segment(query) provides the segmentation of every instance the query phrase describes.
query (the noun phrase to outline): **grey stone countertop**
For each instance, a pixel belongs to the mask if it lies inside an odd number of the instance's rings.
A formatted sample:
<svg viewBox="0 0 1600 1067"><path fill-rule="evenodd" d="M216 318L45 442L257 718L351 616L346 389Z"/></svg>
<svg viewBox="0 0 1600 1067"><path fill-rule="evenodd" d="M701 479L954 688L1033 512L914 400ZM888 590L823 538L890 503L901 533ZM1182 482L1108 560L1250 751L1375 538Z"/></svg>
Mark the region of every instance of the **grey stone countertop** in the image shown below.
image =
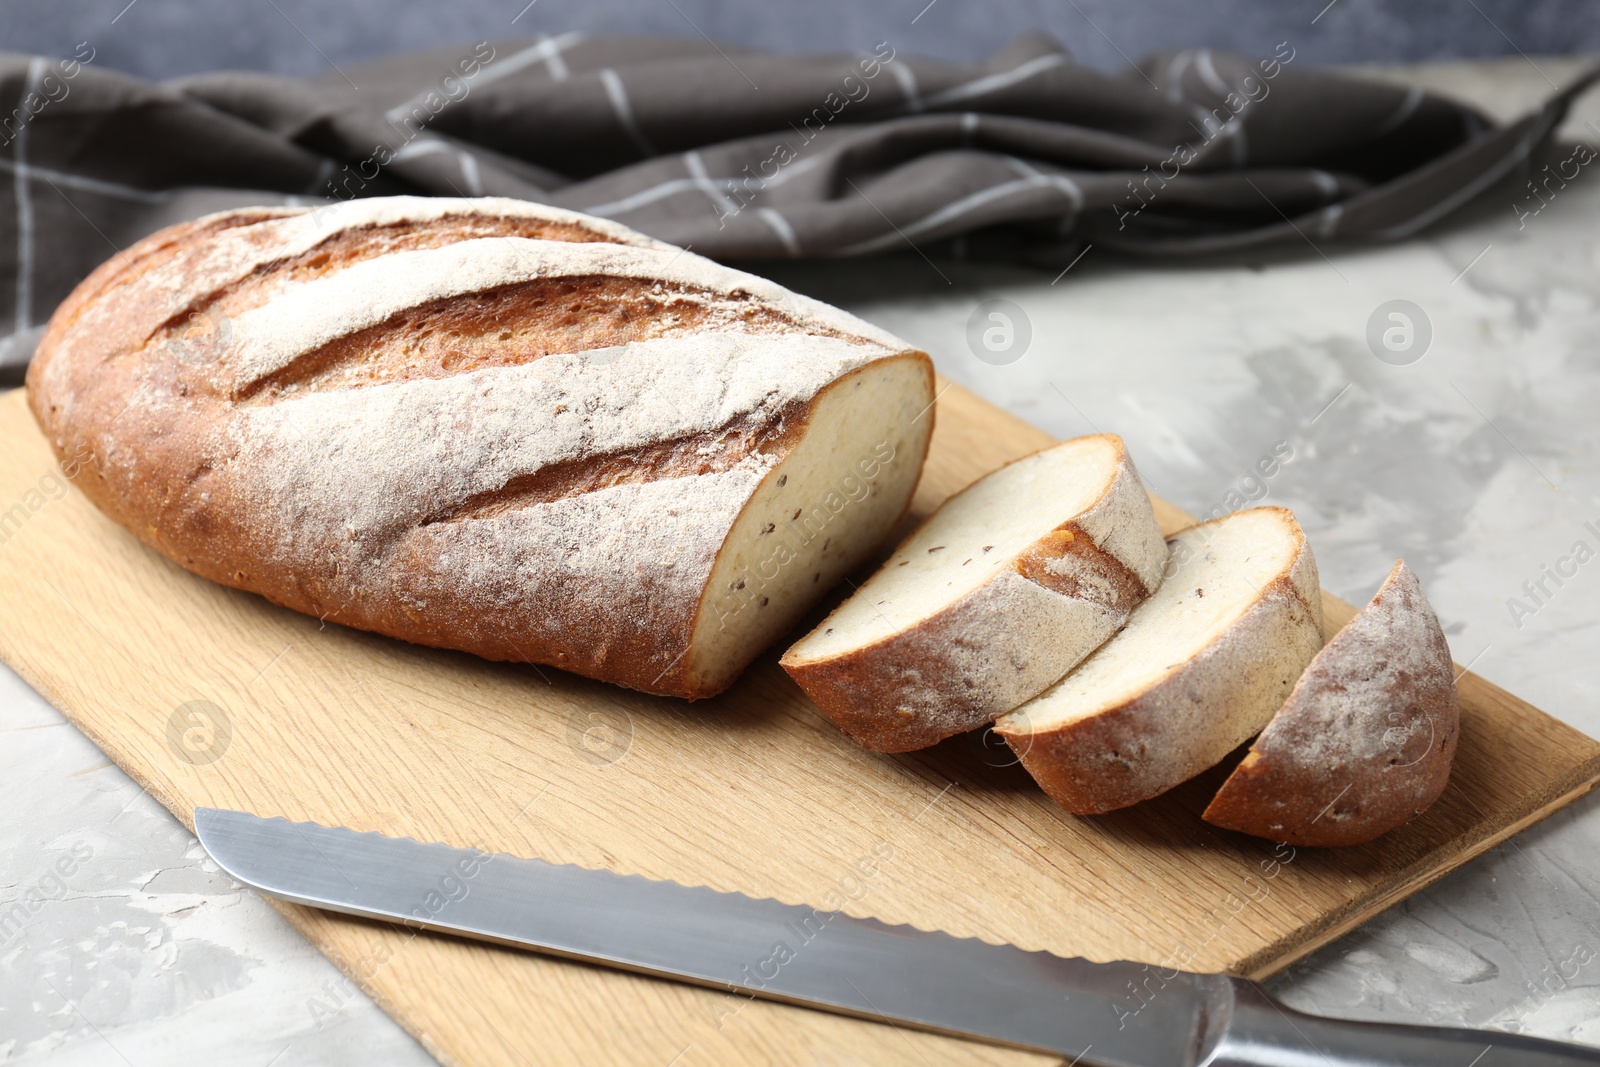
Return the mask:
<svg viewBox="0 0 1600 1067"><path fill-rule="evenodd" d="M1327 587L1363 603L1399 555L1423 578L1459 661L1590 735L1600 734L1600 558L1571 562L1576 542L1599 546L1600 449L1600 167L1588 165L1544 203L1516 176L1446 223L1402 245L1293 247L1226 261L1135 263L1092 249L1063 275L907 255L870 263L795 264L771 269L779 280L849 308L928 349L944 374L1060 437L1099 429L1122 434L1153 489L1197 514L1261 499L1293 508L1310 534ZM0 667L0 775L9 809L0 827L0 915L25 898L40 902L23 923L0 930L0 1064L419 1065L431 1059L263 902L219 873L187 832L16 676ZM1591 796L1472 862L1271 981L1273 992L1303 1010L1350 1017L1490 1026L1600 1045L1600 799ZM1505 118L1530 106L1577 67L1573 60L1515 60L1370 72L1454 92ZM1600 146L1600 93L1585 99L1536 168L1571 157L1575 142ZM969 324L991 326L996 308L1013 319L1011 350L969 346ZM1534 597L1527 588L1564 557L1571 576ZM1256 460L1277 450L1293 455L1263 479ZM1411 325L1387 318L1397 300Z"/></svg>

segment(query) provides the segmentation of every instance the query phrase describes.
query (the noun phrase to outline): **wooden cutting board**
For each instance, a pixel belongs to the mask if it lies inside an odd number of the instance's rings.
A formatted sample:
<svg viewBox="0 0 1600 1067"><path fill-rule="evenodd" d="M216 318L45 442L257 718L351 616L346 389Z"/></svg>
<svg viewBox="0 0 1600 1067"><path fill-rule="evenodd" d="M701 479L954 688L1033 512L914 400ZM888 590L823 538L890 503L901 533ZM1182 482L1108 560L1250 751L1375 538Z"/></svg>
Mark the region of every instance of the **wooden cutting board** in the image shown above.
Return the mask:
<svg viewBox="0 0 1600 1067"><path fill-rule="evenodd" d="M724 697L695 704L649 697L542 668L495 664L328 625L194 577L145 548L66 486L19 393L0 397L0 655L182 821L202 804L495 850L827 907L843 898L847 912L1065 954L1267 975L1590 789L1600 774L1600 745L1471 674L1461 676L1462 739L1447 793L1422 819L1365 847L1301 851L1210 828L1197 815L1222 776L1215 772L1155 801L1096 819L1068 816L1042 795L1001 746L962 736L921 753L887 757L858 749L825 722L767 655ZM446 1064L593 1063L1050 1063L1043 1057L282 905L284 915ZM941 393L933 449L914 510L920 515L982 473L1049 442L1048 436L955 387ZM307 1003L310 1014L339 1010L339 997L320 991ZM1329 632L1349 618L1350 606L1326 599ZM1166 529L1184 524L1182 512L1157 502Z"/></svg>

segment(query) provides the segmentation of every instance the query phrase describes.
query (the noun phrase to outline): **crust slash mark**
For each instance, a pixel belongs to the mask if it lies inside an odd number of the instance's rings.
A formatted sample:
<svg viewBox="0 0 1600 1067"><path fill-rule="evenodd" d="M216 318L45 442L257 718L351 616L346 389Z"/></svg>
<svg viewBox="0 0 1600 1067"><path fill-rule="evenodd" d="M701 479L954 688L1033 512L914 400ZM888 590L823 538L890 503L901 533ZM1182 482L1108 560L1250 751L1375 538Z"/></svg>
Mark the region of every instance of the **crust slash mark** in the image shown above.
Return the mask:
<svg viewBox="0 0 1600 1067"><path fill-rule="evenodd" d="M1075 522L1068 522L1049 533L1016 560L1015 567L1019 574L1037 584L1066 596L1101 603L1108 609L1126 615L1150 594L1141 577L1112 554L1099 547Z"/></svg>
<svg viewBox="0 0 1600 1067"><path fill-rule="evenodd" d="M298 356L292 363L241 388L234 399L266 403L302 392L354 388L420 379L437 379L488 368L531 364L547 355L577 353L695 332L802 333L860 340L801 323L748 295L739 296L639 279L596 275L537 279L422 304Z"/></svg>
<svg viewBox="0 0 1600 1067"><path fill-rule="evenodd" d="M195 313L206 314L215 306L226 315L236 315L262 304L286 284L315 280L374 257L394 253L438 248L461 241L497 237L512 237L573 243L618 243L614 238L575 224L534 218L490 217L454 214L426 220L408 220L351 227L334 233L303 252L259 264L247 275L199 295L186 303L146 338L147 344L182 328ZM243 215L220 221L211 232L296 218L299 213L248 218Z"/></svg>
<svg viewBox="0 0 1600 1067"><path fill-rule="evenodd" d="M515 476L499 488L474 495L422 521L421 525L490 518L538 504L553 502L616 486L711 474L732 469L754 455L782 454L806 424L806 405L792 405L774 416L742 415L708 434L698 432L624 451L565 460L527 474Z"/></svg>

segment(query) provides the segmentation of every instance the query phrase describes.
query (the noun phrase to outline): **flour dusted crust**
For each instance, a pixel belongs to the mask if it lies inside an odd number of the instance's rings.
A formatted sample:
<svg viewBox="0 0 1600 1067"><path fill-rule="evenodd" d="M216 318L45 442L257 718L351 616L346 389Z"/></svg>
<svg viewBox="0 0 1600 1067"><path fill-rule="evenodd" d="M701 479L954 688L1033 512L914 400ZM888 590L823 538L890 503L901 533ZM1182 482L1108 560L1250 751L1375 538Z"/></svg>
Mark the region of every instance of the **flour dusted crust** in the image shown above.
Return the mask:
<svg viewBox="0 0 1600 1067"><path fill-rule="evenodd" d="M903 542L874 576L783 657L782 665L828 717L855 741L874 750L896 752L918 749L992 721L1052 684L1116 631L1136 605L1159 585L1168 554L1147 495L1119 437L1091 434L1016 460L951 498Z"/></svg>
<svg viewBox="0 0 1600 1067"><path fill-rule="evenodd" d="M1446 639L1414 573L1398 560L1377 594L1315 657L1287 700L1206 810L1203 818L1217 825L1298 846L1358 845L1399 826L1431 805L1446 786L1459 734L1459 708L1452 661Z"/></svg>
<svg viewBox="0 0 1600 1067"><path fill-rule="evenodd" d="M1321 600L1315 561L1299 525L1287 509L1262 506L1181 530L1170 540L1172 559L1160 589L1136 608L1123 629L1057 685L998 720L995 727L1043 789L1070 813L1093 814L1124 807L1158 795L1219 762L1269 722L1322 644Z"/></svg>
<svg viewBox="0 0 1600 1067"><path fill-rule="evenodd" d="M249 208L174 226L114 257L81 284L52 317L28 376L29 403L57 453L80 469L77 483L100 508L158 551L199 574L324 619L495 659L544 663L656 693L702 698L718 691L836 580L867 557L904 513L920 471L933 421L932 367L925 354L840 311L607 222L548 207L501 199L383 198L313 209Z"/></svg>

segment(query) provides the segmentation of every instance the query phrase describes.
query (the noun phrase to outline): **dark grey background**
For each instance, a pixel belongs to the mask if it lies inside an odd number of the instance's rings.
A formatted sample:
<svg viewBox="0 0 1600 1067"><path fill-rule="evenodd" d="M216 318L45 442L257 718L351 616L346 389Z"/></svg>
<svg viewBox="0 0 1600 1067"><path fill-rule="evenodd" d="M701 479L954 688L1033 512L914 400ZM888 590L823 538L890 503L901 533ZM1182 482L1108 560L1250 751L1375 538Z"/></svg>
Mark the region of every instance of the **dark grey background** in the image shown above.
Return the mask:
<svg viewBox="0 0 1600 1067"><path fill-rule="evenodd" d="M787 51L854 50L885 39L901 52L957 59L977 59L1031 28L1048 31L1088 64L1109 68L1157 49L1200 45L1261 55L1287 39L1305 59L1318 63L1600 51L1600 21L1593 0L1333 0L1217 0L934 0L764 0L537 0L529 7L526 0L133 0L6 0L0 8L0 49L61 55L85 39L96 49L96 64L157 78L232 67L306 74L393 52L465 41L569 32L678 35Z"/></svg>

